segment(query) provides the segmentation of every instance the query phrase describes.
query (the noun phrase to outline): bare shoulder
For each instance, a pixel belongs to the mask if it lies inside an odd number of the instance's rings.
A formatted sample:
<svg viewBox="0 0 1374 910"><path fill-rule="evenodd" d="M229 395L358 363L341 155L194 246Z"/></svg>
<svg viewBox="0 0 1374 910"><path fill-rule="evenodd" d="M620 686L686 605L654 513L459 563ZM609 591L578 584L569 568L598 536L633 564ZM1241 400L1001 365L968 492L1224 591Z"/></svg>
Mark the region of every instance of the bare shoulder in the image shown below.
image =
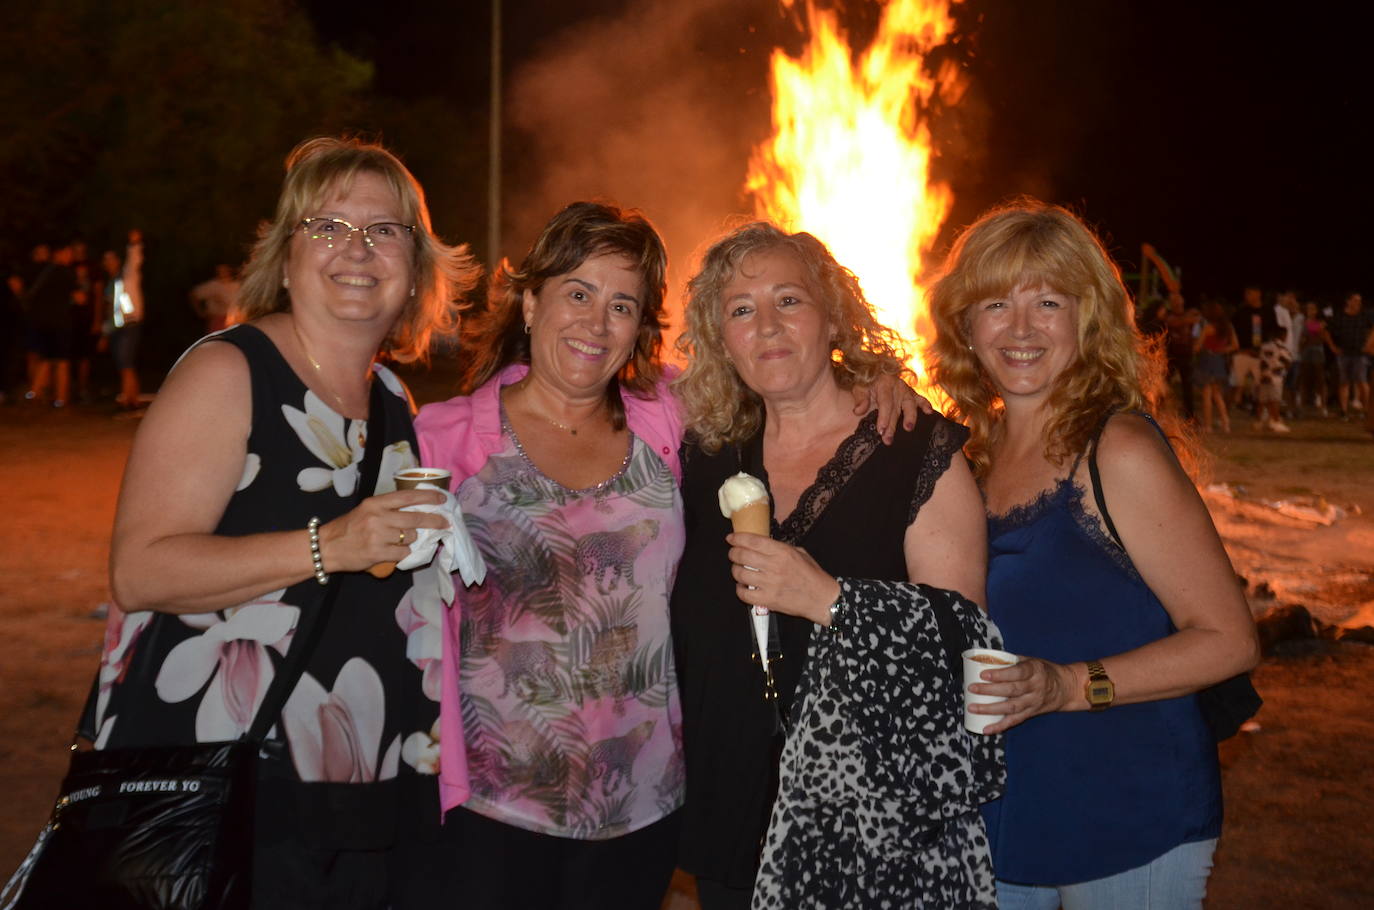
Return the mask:
<svg viewBox="0 0 1374 910"><path fill-rule="evenodd" d="M1098 450L1098 463L1104 471L1112 468L1139 471L1154 468L1172 468L1181 470L1178 459L1158 426L1143 415L1122 413L1112 416L1107 422L1102 433Z"/></svg>
<svg viewBox="0 0 1374 910"><path fill-rule="evenodd" d="M1159 504L1161 498L1183 495L1195 497L1197 492L1191 480L1158 427L1147 418L1136 414L1118 414L1109 419L1101 436L1097 458L1104 488L1118 501Z"/></svg>
<svg viewBox="0 0 1374 910"><path fill-rule="evenodd" d="M202 343L184 355L171 371L160 388L139 435L150 426L155 428L170 424L183 429L190 427L204 428L218 437L221 432L235 432L245 428L251 417L251 381L248 361L236 345L210 340Z"/></svg>

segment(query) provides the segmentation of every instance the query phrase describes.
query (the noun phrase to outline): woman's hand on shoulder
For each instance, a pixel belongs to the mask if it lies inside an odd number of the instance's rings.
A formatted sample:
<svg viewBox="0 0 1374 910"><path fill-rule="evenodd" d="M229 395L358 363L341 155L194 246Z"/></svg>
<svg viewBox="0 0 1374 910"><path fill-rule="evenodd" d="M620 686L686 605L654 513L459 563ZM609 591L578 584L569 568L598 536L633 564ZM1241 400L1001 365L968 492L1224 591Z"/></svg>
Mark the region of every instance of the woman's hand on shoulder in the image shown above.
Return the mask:
<svg viewBox="0 0 1374 910"><path fill-rule="evenodd" d="M893 442L899 419L907 431L914 429L919 412L934 414L934 408L927 399L920 395L899 376L891 374L880 374L871 385L855 385L852 390L855 402L854 413L862 415L876 408L878 412L876 428L886 444Z"/></svg>
<svg viewBox="0 0 1374 910"><path fill-rule="evenodd" d="M829 608L840 596L840 587L837 580L823 570L805 550L759 535L741 532L728 535L727 540L731 545L728 552L739 598L748 604L807 619L821 625L829 626Z"/></svg>

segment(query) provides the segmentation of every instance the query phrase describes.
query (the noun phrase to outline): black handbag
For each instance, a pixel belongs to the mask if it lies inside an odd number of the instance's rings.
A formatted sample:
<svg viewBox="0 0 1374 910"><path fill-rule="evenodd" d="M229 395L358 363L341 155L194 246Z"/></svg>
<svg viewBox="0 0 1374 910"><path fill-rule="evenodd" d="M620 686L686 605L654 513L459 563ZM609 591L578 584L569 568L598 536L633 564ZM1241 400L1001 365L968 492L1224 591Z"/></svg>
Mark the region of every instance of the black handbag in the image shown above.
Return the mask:
<svg viewBox="0 0 1374 910"><path fill-rule="evenodd" d="M95 907L105 910L246 910L250 903L256 757L320 637L340 580L331 581L315 621L297 637L261 704L250 730L239 740L180 746L74 751L57 802L33 849L0 894L2 910Z"/></svg>
<svg viewBox="0 0 1374 910"><path fill-rule="evenodd" d="M75 744L56 805L27 857L0 892L0 910L70 910L86 906L106 910L248 910L251 896L256 759L323 633L343 578L331 578L314 618L303 621L248 730L239 740L180 746L77 751ZM371 401L372 416L356 499L375 487L384 436L384 403L374 380Z"/></svg>
<svg viewBox="0 0 1374 910"><path fill-rule="evenodd" d="M1197 701L1204 718L1217 742L1230 738L1238 733L1242 725L1257 713L1263 703L1251 680L1248 671L1197 692ZM1125 548L1107 510L1097 462L1097 447L1102 427L1091 443L1088 455L1088 466L1095 501L1103 523L1118 547ZM1163 430L1150 418L1151 424L1164 436Z"/></svg>

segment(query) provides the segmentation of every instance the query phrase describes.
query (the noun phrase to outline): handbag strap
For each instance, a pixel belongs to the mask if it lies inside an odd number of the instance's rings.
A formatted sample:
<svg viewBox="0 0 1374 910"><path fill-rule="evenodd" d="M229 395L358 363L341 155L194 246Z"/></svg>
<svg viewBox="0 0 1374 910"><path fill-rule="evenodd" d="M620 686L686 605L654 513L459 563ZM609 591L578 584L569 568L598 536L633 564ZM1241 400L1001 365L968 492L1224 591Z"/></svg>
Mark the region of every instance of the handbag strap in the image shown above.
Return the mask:
<svg viewBox="0 0 1374 910"><path fill-rule="evenodd" d="M271 728L277 721L288 697L304 673L307 664L322 636L344 578L339 572L331 576L317 610L299 625L290 647L259 707L253 722L244 739L261 747ZM355 489L352 506L356 507L376 485L380 469L381 455L386 435L386 405L383 383L373 377L370 391L368 428L358 485Z"/></svg>
<svg viewBox="0 0 1374 910"><path fill-rule="evenodd" d="M962 653L968 646L966 637L953 607L947 598L940 593L937 597L929 595L938 593L932 591L927 596L932 608L942 642L948 671L951 679L960 680L963 674Z"/></svg>

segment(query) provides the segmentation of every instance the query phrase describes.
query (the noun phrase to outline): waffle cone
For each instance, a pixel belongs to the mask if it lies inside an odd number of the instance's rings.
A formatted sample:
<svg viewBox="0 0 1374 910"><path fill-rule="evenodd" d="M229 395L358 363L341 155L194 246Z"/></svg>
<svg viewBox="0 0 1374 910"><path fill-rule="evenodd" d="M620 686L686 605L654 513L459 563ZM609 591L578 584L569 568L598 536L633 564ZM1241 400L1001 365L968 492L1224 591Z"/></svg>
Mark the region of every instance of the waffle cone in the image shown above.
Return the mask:
<svg viewBox="0 0 1374 910"><path fill-rule="evenodd" d="M749 503L735 510L731 516L731 520L734 532L745 532L757 534L770 537L771 505L767 498Z"/></svg>

